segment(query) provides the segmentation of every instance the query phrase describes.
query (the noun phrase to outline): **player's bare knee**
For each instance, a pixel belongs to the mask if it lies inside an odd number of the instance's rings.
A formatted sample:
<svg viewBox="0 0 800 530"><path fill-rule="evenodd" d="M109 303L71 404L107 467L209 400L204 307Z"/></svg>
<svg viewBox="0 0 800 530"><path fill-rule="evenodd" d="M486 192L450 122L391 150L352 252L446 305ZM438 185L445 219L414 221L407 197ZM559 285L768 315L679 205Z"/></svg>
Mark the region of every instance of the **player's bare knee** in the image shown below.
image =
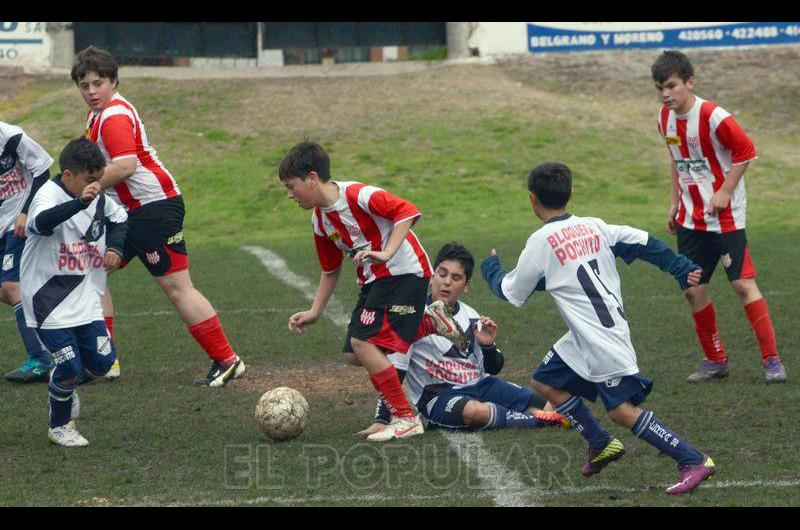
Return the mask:
<svg viewBox="0 0 800 530"><path fill-rule="evenodd" d="M0 286L0 301L9 305L15 305L20 302L21 298L20 293L19 283L13 282L3 282Z"/></svg>
<svg viewBox="0 0 800 530"><path fill-rule="evenodd" d="M531 383L534 390L539 394L544 397L551 402L555 402L555 400L552 396L554 388L550 386L533 379Z"/></svg>
<svg viewBox="0 0 800 530"><path fill-rule="evenodd" d="M633 427L642 411L627 400L613 409L607 411L609 418L616 424L629 428Z"/></svg>
<svg viewBox="0 0 800 530"><path fill-rule="evenodd" d="M462 411L462 417L465 424L473 426L483 426L487 424L490 419L491 413L487 404L475 400L471 400L467 402Z"/></svg>
<svg viewBox="0 0 800 530"><path fill-rule="evenodd" d="M741 279L731 282L731 288L738 298L743 302L747 302L762 297L755 281L751 279Z"/></svg>

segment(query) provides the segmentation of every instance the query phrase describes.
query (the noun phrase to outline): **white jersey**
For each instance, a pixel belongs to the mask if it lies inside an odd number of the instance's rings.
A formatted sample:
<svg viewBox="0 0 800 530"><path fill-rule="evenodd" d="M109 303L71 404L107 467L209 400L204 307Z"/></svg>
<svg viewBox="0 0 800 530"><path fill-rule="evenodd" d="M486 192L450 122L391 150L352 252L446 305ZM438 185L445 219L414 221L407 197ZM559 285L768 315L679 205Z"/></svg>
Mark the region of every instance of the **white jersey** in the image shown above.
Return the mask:
<svg viewBox="0 0 800 530"><path fill-rule="evenodd" d="M101 300L106 284L106 272L104 268L104 259L106 248L106 222L121 223L128 219L124 209L110 198L101 194L86 208L54 228L52 235L42 235L36 225L37 215L55 206L75 199L58 181L50 180L39 189L30 206L27 225L28 238L21 259L21 296L27 326L44 329L58 329L75 327L103 319Z"/></svg>
<svg viewBox="0 0 800 530"><path fill-rule="evenodd" d="M31 138L19 127L0 121L0 238L8 231L13 230L14 224L22 209L30 193L34 178L40 175L52 165L53 160L43 148Z"/></svg>
<svg viewBox="0 0 800 530"><path fill-rule="evenodd" d="M620 290L620 280L616 267L614 249L630 245L647 245L648 233L628 226L609 225L597 218L583 218L567 214L551 220L530 236L515 268L503 278L501 288L505 297L516 307L521 307L537 287L549 291L570 330L552 347L568 366L584 379L594 382L600 382L637 373L638 369Z"/></svg>
<svg viewBox="0 0 800 530"><path fill-rule="evenodd" d="M461 352L447 339L438 335L428 335L414 342L405 355L398 352L391 355L390 359L397 369L407 370L405 381L408 390L409 400L413 405L417 404L426 386L446 383L456 388L473 385L489 375L485 371L482 349L475 339L473 326L480 318L475 309L460 301L454 318L469 338L469 345L466 351Z"/></svg>

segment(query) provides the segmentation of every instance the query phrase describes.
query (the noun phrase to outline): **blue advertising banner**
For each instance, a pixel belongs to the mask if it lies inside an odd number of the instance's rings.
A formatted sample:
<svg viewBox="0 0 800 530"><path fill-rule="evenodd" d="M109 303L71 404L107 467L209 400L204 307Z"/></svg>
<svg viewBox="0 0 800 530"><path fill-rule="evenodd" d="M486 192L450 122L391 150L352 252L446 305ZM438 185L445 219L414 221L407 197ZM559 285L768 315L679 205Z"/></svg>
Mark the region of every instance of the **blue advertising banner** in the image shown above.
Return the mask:
<svg viewBox="0 0 800 530"><path fill-rule="evenodd" d="M660 23L641 23L638 28L632 23L624 23L627 28L614 27L614 23L607 23L609 30L601 27L605 23L556 23L549 25L528 23L528 48L530 52L590 51L639 48L670 48L734 46L800 43L800 22L744 22L702 25L687 23L682 27L673 27L678 24ZM598 28L590 28L585 26L595 26ZM571 25L576 28L566 27Z"/></svg>

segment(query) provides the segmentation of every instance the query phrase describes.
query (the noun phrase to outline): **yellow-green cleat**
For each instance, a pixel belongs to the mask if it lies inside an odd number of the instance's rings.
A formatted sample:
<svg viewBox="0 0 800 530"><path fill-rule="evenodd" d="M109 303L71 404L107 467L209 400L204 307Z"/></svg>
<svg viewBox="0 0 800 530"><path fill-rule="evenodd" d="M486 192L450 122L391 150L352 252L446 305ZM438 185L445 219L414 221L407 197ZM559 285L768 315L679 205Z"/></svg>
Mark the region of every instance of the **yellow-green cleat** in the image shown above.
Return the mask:
<svg viewBox="0 0 800 530"><path fill-rule="evenodd" d="M582 474L587 477L598 473L606 466L610 463L619 459L626 453L623 445L619 440L614 438L602 449L594 449L590 447L587 452L588 456L588 460L582 470Z"/></svg>

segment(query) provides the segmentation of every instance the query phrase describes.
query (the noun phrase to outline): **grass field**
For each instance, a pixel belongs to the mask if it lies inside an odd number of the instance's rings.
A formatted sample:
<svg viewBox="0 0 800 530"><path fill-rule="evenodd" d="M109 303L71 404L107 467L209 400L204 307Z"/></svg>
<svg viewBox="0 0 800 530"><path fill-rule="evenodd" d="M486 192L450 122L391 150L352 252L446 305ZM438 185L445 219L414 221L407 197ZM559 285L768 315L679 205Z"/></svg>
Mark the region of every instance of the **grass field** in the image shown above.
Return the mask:
<svg viewBox="0 0 800 530"><path fill-rule="evenodd" d="M661 487L676 478L673 462L605 419L604 423L628 448L625 458L590 480L580 476L585 442L574 432L554 429L532 432L508 431L449 437L433 431L401 443L374 446L351 435L370 422L375 397L364 371L339 363L344 330L331 319L323 319L301 337L286 330L287 316L310 305L301 292L275 276L242 246L257 245L282 256L288 269L315 285L319 275L307 213L288 200L276 174L278 161L304 135L321 142L331 154L333 178L375 183L414 201L424 213L417 230L430 254L453 238L467 245L480 261L494 245L510 269L529 234L540 225L528 207L524 181L533 163L554 159L569 163L576 177L572 212L641 227L675 246L663 227L668 201L667 155L654 126L658 107L649 78L650 53L527 58L494 65L445 66L407 75L363 78L173 81L122 77L121 92L138 107L158 155L176 177L187 200L186 230L194 282L216 306L231 342L249 366L246 378L218 391L193 387L191 381L207 371L207 360L139 262L109 279L117 311L115 333L123 374L117 383L99 381L80 389L83 413L77 425L92 445L79 451L56 448L47 441L46 385L0 385L0 460L5 464L0 496L1 505L209 505L630 506L767 506L800 504L796 403L800 400L797 264L800 260L800 158L796 146L800 111L799 48L691 53L699 76L698 93L730 109L754 140L760 159L748 169L748 237L790 380L785 386L763 384L756 340L720 269L711 283L722 337L731 357L731 378L696 388L683 381L702 359L689 312L673 280L647 264L619 265L626 308L641 370L657 382L646 406L716 460L719 474L689 497L668 498ZM494 298L477 275L466 301L498 321L507 364L502 376L524 386L543 354L567 330L548 295L537 295L520 311ZM22 77L0 94L0 118L23 127L55 157L66 140L82 133L85 111L75 87L66 79ZM263 438L253 418L255 403L264 390L285 385L296 387L310 400L312 418L306 433L291 442L271 443ZM23 359L11 311L0 317L0 369L7 372ZM358 292L348 264L335 296L344 312L350 309Z"/></svg>

